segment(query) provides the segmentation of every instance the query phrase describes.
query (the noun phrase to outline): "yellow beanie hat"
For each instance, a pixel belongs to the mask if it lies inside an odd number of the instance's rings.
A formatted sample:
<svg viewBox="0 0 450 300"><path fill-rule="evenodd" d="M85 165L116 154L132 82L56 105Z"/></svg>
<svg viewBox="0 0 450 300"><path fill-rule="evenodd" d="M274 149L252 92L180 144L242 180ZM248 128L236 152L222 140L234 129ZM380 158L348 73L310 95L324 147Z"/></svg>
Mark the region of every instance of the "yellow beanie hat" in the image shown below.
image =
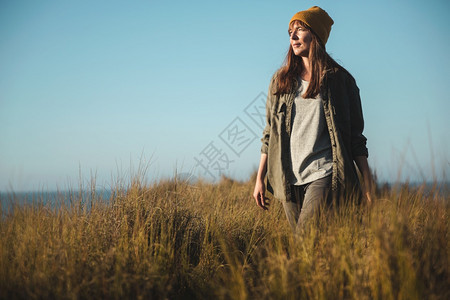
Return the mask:
<svg viewBox="0 0 450 300"><path fill-rule="evenodd" d="M331 26L335 23L326 11L317 6L313 6L307 10L301 11L295 14L290 21L289 24L296 20L298 20L304 23L311 28L314 33L320 38L321 42L325 45L328 39L331 30Z"/></svg>

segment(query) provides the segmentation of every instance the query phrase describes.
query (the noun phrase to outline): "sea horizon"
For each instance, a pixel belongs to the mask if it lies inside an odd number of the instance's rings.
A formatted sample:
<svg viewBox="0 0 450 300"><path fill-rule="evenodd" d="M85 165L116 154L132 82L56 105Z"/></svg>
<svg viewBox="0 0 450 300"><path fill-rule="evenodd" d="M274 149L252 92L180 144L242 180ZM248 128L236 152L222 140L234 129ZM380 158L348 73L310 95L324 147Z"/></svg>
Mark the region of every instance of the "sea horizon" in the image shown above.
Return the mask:
<svg viewBox="0 0 450 300"><path fill-rule="evenodd" d="M63 203L67 206L72 201L80 201L84 204L88 204L94 201L99 201L108 202L115 192L126 193L128 187L112 188L99 188L97 187L94 189L85 188L81 189L47 190L11 191L0 191L0 201L2 210L9 209L13 204L17 205L30 204L34 203L47 205L48 203L53 208L57 204ZM406 186L413 188L417 188L425 186L424 193L427 193L433 190L438 194L444 196L449 194L450 181L441 181L435 182L431 181L425 182L414 181L396 182L389 182L387 181L378 183L376 187L380 190L385 189L393 189ZM190 182L191 185L196 183Z"/></svg>

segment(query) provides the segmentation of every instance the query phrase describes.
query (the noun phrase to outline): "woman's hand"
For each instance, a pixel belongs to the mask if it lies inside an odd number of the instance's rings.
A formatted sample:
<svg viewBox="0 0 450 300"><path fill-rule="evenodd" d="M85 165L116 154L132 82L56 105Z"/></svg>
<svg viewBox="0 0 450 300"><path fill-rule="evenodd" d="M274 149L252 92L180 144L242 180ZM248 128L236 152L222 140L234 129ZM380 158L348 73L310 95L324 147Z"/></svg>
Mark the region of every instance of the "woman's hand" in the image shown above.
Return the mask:
<svg viewBox="0 0 450 300"><path fill-rule="evenodd" d="M363 196L366 203L370 205L372 202L372 197L371 197L373 186L373 178L372 178L370 169L368 164L367 157L363 156L358 156L354 159L363 177L364 183L362 187Z"/></svg>
<svg viewBox="0 0 450 300"><path fill-rule="evenodd" d="M266 206L265 197L265 184L263 180L261 179L257 179L256 182L253 194L253 196L256 201L257 205L266 210L269 208Z"/></svg>
<svg viewBox="0 0 450 300"><path fill-rule="evenodd" d="M267 154L263 153L261 155L260 163L257 174L256 178L255 189L254 187L253 197L256 201L257 205L266 210L268 209L266 205L267 205L265 201L265 187L264 178L266 174L267 160Z"/></svg>
<svg viewBox="0 0 450 300"><path fill-rule="evenodd" d="M372 202L371 193L368 191L369 189L370 188L365 185L363 189L363 196L366 203L366 204L370 205Z"/></svg>

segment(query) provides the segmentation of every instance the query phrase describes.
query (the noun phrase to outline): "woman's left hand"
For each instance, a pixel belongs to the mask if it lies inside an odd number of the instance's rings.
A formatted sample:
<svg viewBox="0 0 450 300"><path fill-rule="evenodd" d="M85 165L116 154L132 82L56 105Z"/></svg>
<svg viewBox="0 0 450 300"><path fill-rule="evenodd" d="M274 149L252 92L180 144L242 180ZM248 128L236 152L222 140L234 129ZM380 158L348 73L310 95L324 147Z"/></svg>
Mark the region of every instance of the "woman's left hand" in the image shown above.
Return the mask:
<svg viewBox="0 0 450 300"><path fill-rule="evenodd" d="M357 156L356 158L355 156L355 161L361 174L362 174L364 182L363 189L363 196L366 202L369 206L372 202L371 191L372 193L372 184L373 180L371 174L367 159L367 157L363 156Z"/></svg>
<svg viewBox="0 0 450 300"><path fill-rule="evenodd" d="M366 191L364 191L364 197L366 204L370 205L372 204L372 200L370 192Z"/></svg>

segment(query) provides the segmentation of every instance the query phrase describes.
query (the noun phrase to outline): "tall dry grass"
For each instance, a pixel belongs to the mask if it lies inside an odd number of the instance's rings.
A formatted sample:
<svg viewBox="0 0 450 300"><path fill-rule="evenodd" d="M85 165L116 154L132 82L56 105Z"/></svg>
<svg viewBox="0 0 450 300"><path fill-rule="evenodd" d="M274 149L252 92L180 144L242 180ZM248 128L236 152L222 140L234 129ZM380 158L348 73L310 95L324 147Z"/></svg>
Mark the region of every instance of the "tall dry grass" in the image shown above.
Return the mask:
<svg viewBox="0 0 450 300"><path fill-rule="evenodd" d="M308 231L298 237L293 236L287 223L280 203L272 200L269 212L258 209L251 198L253 178L243 184L224 177L218 185L200 182L193 185L175 180L144 186L137 179L127 188L117 187L110 199L100 199L94 191L86 200L86 194L74 192L69 198L61 197L59 205L48 206L40 204L17 205L7 211L1 210L0 237L0 299L24 298L29 299L42 298L174 299L187 298L214 299L450 299L449 252L449 198L447 192L442 193L404 186L379 192L370 208L350 204L337 210L325 210L316 219Z"/></svg>

